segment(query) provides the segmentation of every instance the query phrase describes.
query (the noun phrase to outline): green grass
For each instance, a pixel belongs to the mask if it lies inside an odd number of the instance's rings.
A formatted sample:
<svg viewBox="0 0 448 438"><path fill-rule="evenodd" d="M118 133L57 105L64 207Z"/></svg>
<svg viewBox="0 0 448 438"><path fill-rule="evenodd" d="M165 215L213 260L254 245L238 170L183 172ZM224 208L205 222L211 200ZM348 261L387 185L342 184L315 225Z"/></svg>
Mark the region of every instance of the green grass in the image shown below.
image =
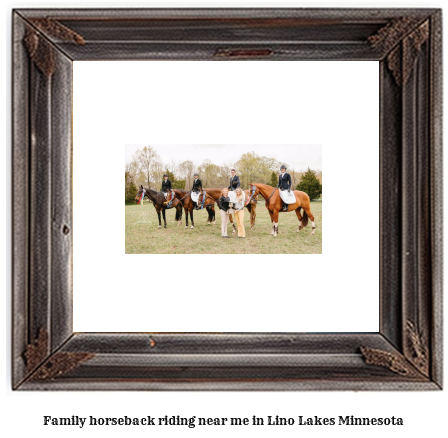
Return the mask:
<svg viewBox="0 0 448 438"><path fill-rule="evenodd" d="M175 209L166 210L167 228L158 228L158 221L157 214L152 204L136 205L125 205L125 254L149 254L153 253L166 254L322 254L322 202L311 202L311 210L314 215L316 228L315 235L311 237L311 220L306 228L297 233L298 221L295 212L283 213L279 214L279 233L277 237L270 236L271 224L269 214L263 203L258 204L255 230L250 230L249 213L245 208L245 217L246 239L239 239L233 236L231 226L227 227L230 239L223 239L220 232L221 224L219 210L215 206L216 216L216 225L207 225L207 214L205 210L194 212L195 229L185 228L185 216L183 212L183 224L178 227L175 219Z"/></svg>

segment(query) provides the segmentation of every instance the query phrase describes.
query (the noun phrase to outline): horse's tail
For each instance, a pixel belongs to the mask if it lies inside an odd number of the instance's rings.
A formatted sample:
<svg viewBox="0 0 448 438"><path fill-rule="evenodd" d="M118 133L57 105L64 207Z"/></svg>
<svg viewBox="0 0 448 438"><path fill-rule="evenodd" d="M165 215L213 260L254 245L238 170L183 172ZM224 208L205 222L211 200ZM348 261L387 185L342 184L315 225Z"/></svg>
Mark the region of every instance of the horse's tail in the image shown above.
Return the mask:
<svg viewBox="0 0 448 438"><path fill-rule="evenodd" d="M178 221L181 219L182 213L182 208L176 208L175 220Z"/></svg>
<svg viewBox="0 0 448 438"><path fill-rule="evenodd" d="M308 223L309 219L307 214L305 210L303 210L302 226L305 227L309 224Z"/></svg>

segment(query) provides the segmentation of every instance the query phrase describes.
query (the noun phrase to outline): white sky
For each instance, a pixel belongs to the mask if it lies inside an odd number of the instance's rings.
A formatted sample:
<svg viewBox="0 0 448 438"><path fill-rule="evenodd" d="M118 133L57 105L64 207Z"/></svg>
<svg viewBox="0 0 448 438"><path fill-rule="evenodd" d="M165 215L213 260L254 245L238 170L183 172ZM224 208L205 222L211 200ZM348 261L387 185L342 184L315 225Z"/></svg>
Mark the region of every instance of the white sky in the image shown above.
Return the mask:
<svg viewBox="0 0 448 438"><path fill-rule="evenodd" d="M192 160L197 166L207 159L211 160L215 164L219 165L226 163L230 165L234 165L244 153L252 151L259 155L277 159L279 161L288 165L290 170L294 169L296 171L305 170L309 167L314 170L322 170L322 149L321 145L276 145L268 144L264 145L232 144L218 144L212 145L196 144L172 145L150 144L151 147L155 149L162 159L163 163L170 163L173 158L178 163L187 160ZM126 145L125 150L125 163L130 162L135 152L148 145Z"/></svg>

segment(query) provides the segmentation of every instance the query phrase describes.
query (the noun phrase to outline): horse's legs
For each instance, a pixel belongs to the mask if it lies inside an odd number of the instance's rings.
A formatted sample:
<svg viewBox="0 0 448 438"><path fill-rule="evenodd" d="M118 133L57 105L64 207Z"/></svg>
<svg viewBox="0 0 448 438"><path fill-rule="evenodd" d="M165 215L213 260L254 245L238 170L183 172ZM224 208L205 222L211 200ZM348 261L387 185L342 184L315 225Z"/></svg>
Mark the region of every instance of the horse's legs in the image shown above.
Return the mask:
<svg viewBox="0 0 448 438"><path fill-rule="evenodd" d="M191 209L190 212L191 225L191 229L195 228L194 227L193 213L193 209Z"/></svg>
<svg viewBox="0 0 448 438"><path fill-rule="evenodd" d="M164 207L162 210L162 214L164 222L164 228L167 228L166 215L165 211L167 210Z"/></svg>
<svg viewBox="0 0 448 438"><path fill-rule="evenodd" d="M175 214L175 222L177 219L178 223L178 227L181 224L182 220L182 208L178 199L174 198L171 202L172 202L172 207L175 208L176 213Z"/></svg>
<svg viewBox="0 0 448 438"><path fill-rule="evenodd" d="M254 230L255 228L256 209L256 206L252 204L250 214L250 219L251 229Z"/></svg>
<svg viewBox="0 0 448 438"><path fill-rule="evenodd" d="M303 219L304 225L305 227L308 223L308 219L311 219L311 229L312 227L311 233L311 237L314 233L314 229L315 231L316 227L314 224L314 217L313 213L311 213L310 203L309 201L302 205L304 211L303 215Z"/></svg>
<svg viewBox="0 0 448 438"><path fill-rule="evenodd" d="M232 229L232 234L235 234L237 230L237 229L233 220L233 216L231 213L229 216L229 219L232 224L233 230Z"/></svg>
<svg viewBox="0 0 448 438"><path fill-rule="evenodd" d="M278 216L279 212L275 210L274 210L272 214L273 228L274 234L273 232L274 237L276 237L278 233Z"/></svg>
<svg viewBox="0 0 448 438"><path fill-rule="evenodd" d="M210 207L206 207L208 216L207 223L207 225L211 225L212 219L212 213Z"/></svg>
<svg viewBox="0 0 448 438"><path fill-rule="evenodd" d="M208 225L211 225L212 221L214 226L215 224L215 210L213 205L211 208L210 206L208 210L209 214L209 219Z"/></svg>
<svg viewBox="0 0 448 438"><path fill-rule="evenodd" d="M184 209L185 213L186 224L185 228L188 228L188 211L185 207Z"/></svg>
<svg viewBox="0 0 448 438"><path fill-rule="evenodd" d="M297 231L298 232L303 228L302 224L302 220L301 209L303 207L298 207L295 211L298 218L299 224Z"/></svg>
<svg viewBox="0 0 448 438"><path fill-rule="evenodd" d="M272 228L272 230L270 234L273 235L274 235L274 231L275 231L274 227L273 218L273 214L271 210L268 210L270 216Z"/></svg>
<svg viewBox="0 0 448 438"><path fill-rule="evenodd" d="M178 220L178 226L182 224L182 207L179 201L176 207L178 216L179 219Z"/></svg>
<svg viewBox="0 0 448 438"><path fill-rule="evenodd" d="M309 204L306 208L305 206L304 209L306 213L311 221L312 229L312 233L311 231L310 235L314 235L315 233L315 229L314 216L311 211L310 208Z"/></svg>
<svg viewBox="0 0 448 438"><path fill-rule="evenodd" d="M161 218L160 209L158 208L156 208L157 214L158 216L159 224L158 228L161 228Z"/></svg>

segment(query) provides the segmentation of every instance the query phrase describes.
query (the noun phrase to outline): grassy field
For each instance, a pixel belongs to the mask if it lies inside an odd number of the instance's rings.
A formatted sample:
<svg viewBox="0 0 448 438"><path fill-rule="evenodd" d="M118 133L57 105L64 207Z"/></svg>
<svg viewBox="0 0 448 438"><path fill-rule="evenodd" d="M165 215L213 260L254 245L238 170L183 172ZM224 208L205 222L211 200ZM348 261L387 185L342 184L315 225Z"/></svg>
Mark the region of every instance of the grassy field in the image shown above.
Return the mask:
<svg viewBox="0 0 448 438"><path fill-rule="evenodd" d="M311 237L311 220L306 228L297 233L298 221L295 212L279 214L279 234L276 238L270 235L271 229L270 217L263 203L258 204L255 230L250 230L249 213L245 208L245 217L246 239L239 239L232 235L231 226L227 227L230 239L223 239L220 234L221 221L219 211L216 206L216 225L207 225L207 215L205 211L194 211L195 229L185 228L185 217L183 213L183 224L178 227L175 221L175 209L166 210L167 222L167 228L158 228L158 220L156 212L152 204L146 203L142 205L125 205L125 254L149 254L153 253L166 254L310 254L322 254L322 202L311 202L311 209L315 217L316 230L315 235Z"/></svg>

